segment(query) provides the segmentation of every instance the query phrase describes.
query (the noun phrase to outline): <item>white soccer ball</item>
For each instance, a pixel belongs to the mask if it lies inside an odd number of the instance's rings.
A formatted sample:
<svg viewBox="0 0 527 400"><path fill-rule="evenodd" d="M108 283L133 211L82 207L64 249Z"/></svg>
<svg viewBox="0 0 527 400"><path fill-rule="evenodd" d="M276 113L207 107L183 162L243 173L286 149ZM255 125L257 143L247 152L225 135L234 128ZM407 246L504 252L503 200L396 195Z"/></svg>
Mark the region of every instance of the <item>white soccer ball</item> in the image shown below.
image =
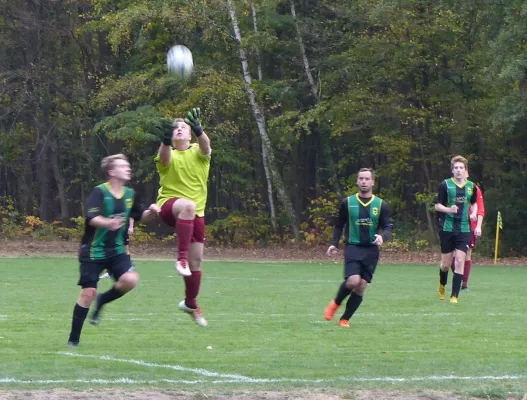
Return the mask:
<svg viewBox="0 0 527 400"><path fill-rule="evenodd" d="M176 74L182 77L188 78L192 74L193 70L193 57L191 52L186 46L182 45L175 45L168 51L167 56L167 62L168 72Z"/></svg>

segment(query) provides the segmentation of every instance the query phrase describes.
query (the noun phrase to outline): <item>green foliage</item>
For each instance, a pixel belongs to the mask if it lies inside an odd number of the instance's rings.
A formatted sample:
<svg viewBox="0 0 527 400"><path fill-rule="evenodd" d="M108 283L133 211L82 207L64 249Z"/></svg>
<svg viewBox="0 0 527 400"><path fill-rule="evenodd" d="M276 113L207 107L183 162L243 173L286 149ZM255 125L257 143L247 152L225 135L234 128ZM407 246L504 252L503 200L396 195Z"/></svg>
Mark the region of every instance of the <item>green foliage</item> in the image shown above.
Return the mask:
<svg viewBox="0 0 527 400"><path fill-rule="evenodd" d="M9 198L0 198L0 236L4 238L11 239L16 238L20 235L21 231L21 227L24 223L25 219L16 209L12 198L8 197Z"/></svg>
<svg viewBox="0 0 527 400"><path fill-rule="evenodd" d="M301 222L305 244L325 243L331 232L326 220L332 212L326 202L355 192L355 173L361 167L374 167L377 173L376 192L390 204L397 222L410 221L395 239L420 249L419 232L434 231L422 205L429 205L438 183L449 175L449 158L458 153L469 158L471 177L488 191L489 217L502 207L507 228L502 237L504 254L524 254L526 238L520 222L526 217L516 199L525 197L525 156L527 152L527 1L450 1L378 0L295 2L296 18L291 15L290 3L268 0L252 3L233 0L254 90L279 171ZM211 138L213 151L207 211L213 226L217 220L219 243L258 245L290 240L288 222L280 203L275 204L278 223L276 233L270 227L267 176L262 159L262 147L251 105L227 6L225 1L131 0L81 2L42 0L36 8L32 3L17 0L0 3L0 177L0 193L11 201L2 205L2 237L13 236L27 227L25 215L37 216L43 224L32 230L32 236L72 238L69 216L81 214L86 195L100 181L99 160L109 153L125 152L131 160L134 171L134 189L147 201L154 201L158 181L153 159L160 141L151 128L160 117L180 117L192 107L201 107L203 128ZM187 44L194 55L195 73L188 82L166 72L166 50L177 42ZM492 252L491 240L484 238L485 248ZM58 219L65 225L46 225ZM257 198L258 208L248 204ZM485 230L492 235L492 224Z"/></svg>
<svg viewBox="0 0 527 400"><path fill-rule="evenodd" d="M308 209L308 221L301 224L301 230L304 235L304 243L310 246L319 245L327 245L331 242L333 235L333 226L337 216L340 203L342 199L336 197L335 193L328 192L311 201L311 203Z"/></svg>
<svg viewBox="0 0 527 400"><path fill-rule="evenodd" d="M212 245L250 248L255 247L265 247L269 244L279 242L280 238L271 234L272 229L268 219L265 215L255 216L248 216L242 213L231 213L224 219L218 219L211 224L207 226L207 242Z"/></svg>

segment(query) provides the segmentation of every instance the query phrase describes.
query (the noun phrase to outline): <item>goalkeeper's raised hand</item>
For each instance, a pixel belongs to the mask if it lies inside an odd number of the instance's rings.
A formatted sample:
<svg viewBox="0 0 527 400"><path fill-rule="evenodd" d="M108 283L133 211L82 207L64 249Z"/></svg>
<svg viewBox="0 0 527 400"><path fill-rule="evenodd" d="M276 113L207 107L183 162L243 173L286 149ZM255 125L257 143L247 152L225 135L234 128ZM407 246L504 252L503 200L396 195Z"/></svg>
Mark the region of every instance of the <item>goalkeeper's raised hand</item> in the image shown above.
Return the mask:
<svg viewBox="0 0 527 400"><path fill-rule="evenodd" d="M163 144L168 146L172 145L172 141L173 131L174 129L172 120L168 118L162 118L156 125L156 129L158 133L158 135L161 139Z"/></svg>
<svg viewBox="0 0 527 400"><path fill-rule="evenodd" d="M201 125L200 118L201 117L200 108L193 108L191 111L187 112L187 117L185 118L185 122L189 125L196 136L198 137L203 134L203 129Z"/></svg>

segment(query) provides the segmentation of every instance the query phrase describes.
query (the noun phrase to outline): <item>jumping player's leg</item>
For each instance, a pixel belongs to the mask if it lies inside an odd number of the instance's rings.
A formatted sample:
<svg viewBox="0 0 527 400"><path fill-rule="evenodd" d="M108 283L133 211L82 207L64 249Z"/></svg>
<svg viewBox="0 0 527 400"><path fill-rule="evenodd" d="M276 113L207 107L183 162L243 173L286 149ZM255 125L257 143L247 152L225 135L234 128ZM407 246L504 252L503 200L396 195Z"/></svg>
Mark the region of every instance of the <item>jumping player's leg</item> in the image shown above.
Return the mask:
<svg viewBox="0 0 527 400"><path fill-rule="evenodd" d="M200 288L202 275L201 265L203 258L205 235L205 225L203 217L197 217L194 221L194 231L188 254L188 259L191 275L184 277L185 285L185 300L180 303L180 309L190 314L194 321L201 326L206 326L207 322L202 315L201 309L198 305L197 300Z"/></svg>
<svg viewBox="0 0 527 400"><path fill-rule="evenodd" d="M187 276L192 275L188 266L188 251L191 241L194 229L194 222L196 209L196 205L193 201L182 198L173 198L164 203L161 209L160 216L163 221L169 225L175 228L176 233L178 240L178 253L176 265L176 269L179 274L183 276Z"/></svg>
<svg viewBox="0 0 527 400"><path fill-rule="evenodd" d="M184 277L185 282L186 294L185 303L192 308L197 308L197 297L199 293L202 273L201 268L201 264L203 256L204 244L195 242L190 244L189 255L189 265L192 275Z"/></svg>
<svg viewBox="0 0 527 400"><path fill-rule="evenodd" d="M139 274L134 269L130 257L126 254L122 254L113 259L110 263L108 267L115 279L115 284L106 292L98 294L95 309L91 317L90 322L96 326L100 321L100 314L104 305L113 301L121 297L136 287L139 280Z"/></svg>

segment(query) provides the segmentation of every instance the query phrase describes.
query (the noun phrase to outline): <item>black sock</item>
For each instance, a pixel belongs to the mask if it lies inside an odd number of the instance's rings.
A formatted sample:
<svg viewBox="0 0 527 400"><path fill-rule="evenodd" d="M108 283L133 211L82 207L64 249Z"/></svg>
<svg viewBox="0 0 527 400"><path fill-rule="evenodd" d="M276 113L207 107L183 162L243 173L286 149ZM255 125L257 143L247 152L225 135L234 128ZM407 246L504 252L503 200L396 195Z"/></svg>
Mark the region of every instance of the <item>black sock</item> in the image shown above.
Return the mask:
<svg viewBox="0 0 527 400"><path fill-rule="evenodd" d="M69 341L75 342L79 341L83 325L89 310L89 308L85 308L76 303L73 312L71 331L69 337Z"/></svg>
<svg viewBox="0 0 527 400"><path fill-rule="evenodd" d="M452 296L459 297L459 294L461 286L463 275L463 274L454 273L453 281L452 286Z"/></svg>
<svg viewBox="0 0 527 400"><path fill-rule="evenodd" d="M338 291L335 299L335 303L340 306L341 304L348 295L350 295L351 291L346 285L346 281L344 281L341 285Z"/></svg>
<svg viewBox="0 0 527 400"><path fill-rule="evenodd" d="M349 320L353 315L360 305L363 299L363 296L360 296L355 293L353 293L348 300L346 304L346 309L344 313L340 319Z"/></svg>
<svg viewBox="0 0 527 400"><path fill-rule="evenodd" d="M112 288L111 288L107 291L103 293L102 294L98 300L97 306L100 308L103 305L113 301L123 296L125 294L117 290L114 285Z"/></svg>
<svg viewBox="0 0 527 400"><path fill-rule="evenodd" d="M444 271L440 269L440 284L442 285L446 285L448 280L448 270L446 271Z"/></svg>
<svg viewBox="0 0 527 400"><path fill-rule="evenodd" d="M114 285L112 288L105 292L101 294L96 303L96 307L94 312L92 318L98 316L101 310L104 305L117 299L123 296L125 294L117 290Z"/></svg>

